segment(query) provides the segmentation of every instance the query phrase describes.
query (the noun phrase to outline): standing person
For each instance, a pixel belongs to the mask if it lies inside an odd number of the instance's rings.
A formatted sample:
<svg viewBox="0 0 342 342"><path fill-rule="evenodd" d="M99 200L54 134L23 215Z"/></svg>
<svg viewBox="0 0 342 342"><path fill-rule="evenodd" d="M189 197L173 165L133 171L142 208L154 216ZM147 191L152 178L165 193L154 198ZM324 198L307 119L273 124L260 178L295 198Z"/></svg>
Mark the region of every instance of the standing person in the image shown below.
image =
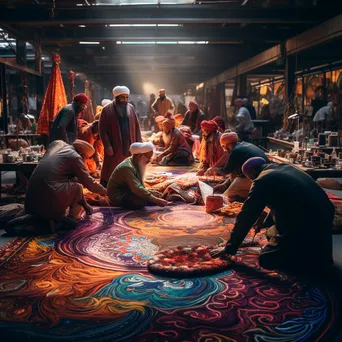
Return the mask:
<svg viewBox="0 0 342 342"><path fill-rule="evenodd" d="M241 98L237 98L234 103L236 112L237 112L236 117L237 121L236 132L238 136L241 141L247 141L254 128L254 125L251 119L250 113L246 107L244 107L244 102Z"/></svg>
<svg viewBox="0 0 342 342"><path fill-rule="evenodd" d="M252 120L256 120L257 119L256 115L256 111L253 105L249 102L248 98L244 98L243 100L244 104L244 107L247 108L250 114Z"/></svg>
<svg viewBox="0 0 342 342"><path fill-rule="evenodd" d="M50 142L57 140L61 140L71 145L77 138L78 130L78 116L82 111L86 109L88 101L88 96L84 94L80 93L74 97L72 103L67 105L63 107L54 120L51 128L50 135Z"/></svg>
<svg viewBox="0 0 342 342"><path fill-rule="evenodd" d="M204 119L205 117L204 113L200 110L198 104L194 101L190 101L189 104L189 109L185 114L185 115L184 119L181 125L189 126L193 134L198 135L200 135L201 131L201 123Z"/></svg>
<svg viewBox="0 0 342 342"><path fill-rule="evenodd" d="M278 269L303 272L308 270L317 271L333 264L332 253L332 227L335 208L325 192L309 175L289 164L267 164L263 158L257 157L250 159L244 163L242 170L245 176L253 181L253 185L240 213L237 217L235 225L226 246L222 248L218 248L211 253L215 255L234 255L252 226L260 216L266 206L270 209L275 225L267 230L267 236L270 242L262 251L259 257L260 266L267 269Z"/></svg>
<svg viewBox="0 0 342 342"><path fill-rule="evenodd" d="M115 100L103 108L99 121L100 135L104 148L104 160L101 175L101 185L106 186L111 175L116 166L122 162L126 157L130 156L129 146L133 143L142 141L139 123L133 106L128 103L130 90L125 86L117 86L113 89L113 93Z"/></svg>
<svg viewBox="0 0 342 342"><path fill-rule="evenodd" d="M88 214L92 214L92 209L83 196L83 190L82 185L91 191L102 195L106 195L106 189L96 182L90 175L84 165L84 160L91 157L94 153L94 148L89 144L81 140L77 140L71 145L59 140L51 143L47 151L31 176L25 200L25 210L27 214L30 214L46 220L51 220L56 224L64 219L67 209L70 208L68 218L74 221L79 220L84 208ZM73 180L77 177L79 183Z"/></svg>
<svg viewBox="0 0 342 342"><path fill-rule="evenodd" d="M146 189L144 185L144 179L146 168L152 157L154 147L152 143L148 142L149 143L133 143L130 147L130 151L132 156L127 158L116 167L111 176L108 183L108 196L111 206L118 206L130 209L141 209L148 205L156 205L163 207L170 203L160 198L156 197L157 193L151 190Z"/></svg>
<svg viewBox="0 0 342 342"><path fill-rule="evenodd" d="M170 98L167 97L165 89L160 89L159 92L159 96L154 102L151 106L152 111L153 109L154 115L155 116L161 115L165 116L169 111L174 109L174 106Z"/></svg>

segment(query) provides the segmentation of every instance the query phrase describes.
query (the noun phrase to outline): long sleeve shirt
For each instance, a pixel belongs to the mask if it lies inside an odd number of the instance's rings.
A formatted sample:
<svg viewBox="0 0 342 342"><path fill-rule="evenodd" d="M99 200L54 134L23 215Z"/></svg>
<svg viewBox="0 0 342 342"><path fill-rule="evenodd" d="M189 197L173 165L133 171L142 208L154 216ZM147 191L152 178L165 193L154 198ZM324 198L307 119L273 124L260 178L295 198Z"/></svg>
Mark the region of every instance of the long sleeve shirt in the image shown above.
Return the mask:
<svg viewBox="0 0 342 342"><path fill-rule="evenodd" d="M155 101L151 106L151 108L155 114L156 115L160 115L164 116L168 111L174 109L174 106L172 101L167 96L166 98L162 100L158 97Z"/></svg>
<svg viewBox="0 0 342 342"><path fill-rule="evenodd" d="M61 140L71 145L77 138L78 132L78 122L77 113L75 113L75 109L73 104L69 104L64 106L58 114L55 119L52 125L50 135L50 142L57 140Z"/></svg>
<svg viewBox="0 0 342 342"><path fill-rule="evenodd" d="M116 205L120 206L122 200L124 196L128 193L133 194L139 198L148 200L152 200L152 194L146 189L144 185L137 167L134 163L133 157L128 157L121 163L116 167L110 178L108 182L107 189L107 194L109 198L112 205Z"/></svg>

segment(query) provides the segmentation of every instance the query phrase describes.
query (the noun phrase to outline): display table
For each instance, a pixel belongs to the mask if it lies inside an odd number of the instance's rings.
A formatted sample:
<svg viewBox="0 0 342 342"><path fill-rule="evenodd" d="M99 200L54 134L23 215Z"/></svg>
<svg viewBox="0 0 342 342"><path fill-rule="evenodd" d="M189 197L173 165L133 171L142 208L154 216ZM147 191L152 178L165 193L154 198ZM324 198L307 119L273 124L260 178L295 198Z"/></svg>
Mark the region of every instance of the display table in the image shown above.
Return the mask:
<svg viewBox="0 0 342 342"><path fill-rule="evenodd" d="M315 168L305 167L299 164L292 164L291 162L291 165L303 171L309 175L315 180L319 178L342 178L342 170L332 169L325 169ZM286 163L290 164L289 160L287 158L283 158L278 156L270 155L272 154L267 154L268 157L271 161L279 163Z"/></svg>
<svg viewBox="0 0 342 342"><path fill-rule="evenodd" d="M34 140L39 138L42 136L39 134L17 134L9 133L7 134L0 134L0 140L4 141L4 142L7 148L8 146L8 140L11 139L15 139L20 138L26 140L29 144L30 146L33 145Z"/></svg>
<svg viewBox="0 0 342 342"><path fill-rule="evenodd" d="M1 176L2 172L11 171L29 172L32 173L35 169L38 164L38 162L21 162L17 163L0 163L0 198L1 196L1 192L2 178Z"/></svg>

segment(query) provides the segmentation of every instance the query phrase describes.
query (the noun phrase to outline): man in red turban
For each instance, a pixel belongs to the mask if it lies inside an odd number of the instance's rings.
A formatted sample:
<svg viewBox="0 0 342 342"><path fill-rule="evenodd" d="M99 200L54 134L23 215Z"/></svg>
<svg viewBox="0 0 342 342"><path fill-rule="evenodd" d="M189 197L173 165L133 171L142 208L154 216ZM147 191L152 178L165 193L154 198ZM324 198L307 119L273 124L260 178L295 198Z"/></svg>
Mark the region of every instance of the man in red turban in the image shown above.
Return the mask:
<svg viewBox="0 0 342 342"><path fill-rule="evenodd" d="M212 120L216 122L218 126L218 129L222 134L225 130L225 123L223 119L219 116L217 116L212 119Z"/></svg>
<svg viewBox="0 0 342 342"><path fill-rule="evenodd" d="M157 157L156 161L159 163L162 162L163 165L189 165L193 164L194 160L192 150L182 132L175 127L175 119L165 119L163 122L163 134L162 138L165 146L165 151Z"/></svg>
<svg viewBox="0 0 342 342"><path fill-rule="evenodd" d="M217 123L211 120L209 121L204 120L201 124L202 135L202 139L199 153L200 165L199 170L197 174L199 176L204 175L209 168L216 167L220 167L224 165L227 159L227 154L225 154L220 144L220 140L221 134L218 130Z"/></svg>
<svg viewBox="0 0 342 342"><path fill-rule="evenodd" d="M64 106L60 111L56 117L52 125L50 133L50 142L57 140L61 140L71 145L77 138L78 132L78 114L85 110L88 102L88 96L84 94L80 93L75 96L71 104Z"/></svg>
<svg viewBox="0 0 342 342"><path fill-rule="evenodd" d="M189 104L189 109L185 114L184 119L181 125L190 127L191 130L193 134L198 135L201 133L201 123L204 119L205 117L204 113L200 110L198 104L194 101L190 101Z"/></svg>
<svg viewBox="0 0 342 342"><path fill-rule="evenodd" d="M230 201L244 201L248 196L252 184L251 180L245 177L242 171L242 166L248 159L257 157L261 158L268 163L270 162L262 149L250 143L244 142L238 142L238 135L234 132L227 132L222 135L220 140L221 146L229 155L229 158L224 167L210 170L209 173L217 173L223 175L229 175L226 181L218 185L214 189L214 191L225 191L224 194L228 197Z"/></svg>

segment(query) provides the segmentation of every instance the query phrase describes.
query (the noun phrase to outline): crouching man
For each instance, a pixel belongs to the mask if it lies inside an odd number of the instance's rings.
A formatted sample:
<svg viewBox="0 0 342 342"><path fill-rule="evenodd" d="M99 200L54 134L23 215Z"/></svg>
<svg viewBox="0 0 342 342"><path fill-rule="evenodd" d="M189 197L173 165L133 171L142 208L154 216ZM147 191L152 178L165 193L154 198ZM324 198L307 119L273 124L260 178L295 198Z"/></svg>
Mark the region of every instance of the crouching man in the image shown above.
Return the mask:
<svg viewBox="0 0 342 342"><path fill-rule="evenodd" d="M54 230L55 224L63 223L71 225L81 218L84 209L87 214L92 214L92 207L87 203L83 195L83 190L82 185L92 192L97 193L102 195L106 195L106 189L95 181L95 179L91 177L84 164L84 160L91 157L95 151L91 145L81 140L77 140L71 145L60 140L56 140L50 144L48 149L44 156L37 166L30 179L25 201L25 209L26 213L50 221L51 230ZM69 210L68 219L64 220L67 208Z"/></svg>
<svg viewBox="0 0 342 342"><path fill-rule="evenodd" d="M107 185L107 189L109 200L111 206L118 206L130 209L141 209L148 205L156 205L162 207L166 206L169 202L155 196L156 193L145 188L143 180L145 174L146 168L152 157L154 148L153 144L149 142L143 143L135 142L130 147L130 152L132 156L127 158L116 167L111 176Z"/></svg>

